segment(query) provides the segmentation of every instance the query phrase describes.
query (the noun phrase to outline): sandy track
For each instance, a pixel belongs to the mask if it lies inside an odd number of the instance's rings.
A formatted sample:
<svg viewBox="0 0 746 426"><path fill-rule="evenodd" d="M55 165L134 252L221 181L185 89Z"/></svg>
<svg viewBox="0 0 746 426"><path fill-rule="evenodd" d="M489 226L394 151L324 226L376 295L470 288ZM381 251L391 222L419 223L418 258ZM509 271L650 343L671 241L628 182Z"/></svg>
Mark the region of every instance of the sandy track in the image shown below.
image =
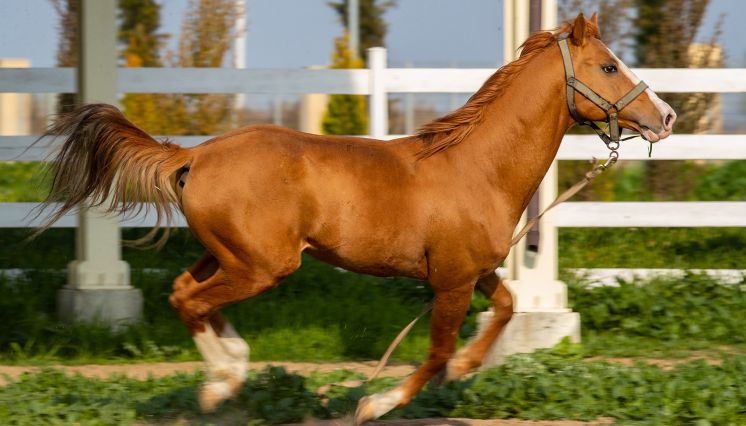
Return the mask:
<svg viewBox="0 0 746 426"><path fill-rule="evenodd" d="M149 377L162 377L180 373L190 373L203 370L205 364L201 362L182 362L180 363L146 363L111 365L53 365L45 367L59 369L70 374L80 374L86 377L105 378L115 375L123 375L130 378L143 380ZM338 370L350 370L370 376L374 371L377 361L367 362L313 363L291 362L250 362L250 369L261 370L270 365L285 367L290 372L307 374L315 371L322 372L330 372ZM7 383L6 375L14 380L24 373L38 371L44 367L30 366L0 366L0 386ZM405 376L413 372L415 367L411 365L392 365L385 368L379 377L400 377Z"/></svg>
<svg viewBox="0 0 746 426"><path fill-rule="evenodd" d="M501 420L485 420L454 418L432 418L428 419L402 419L378 421L374 421L366 424L366 426L578 426L609 425L613 424L613 419L599 419L595 421L588 422L567 420L545 421L530 421L513 419ZM322 421L310 421L302 424L286 425L287 426L351 426L351 419L347 418Z"/></svg>

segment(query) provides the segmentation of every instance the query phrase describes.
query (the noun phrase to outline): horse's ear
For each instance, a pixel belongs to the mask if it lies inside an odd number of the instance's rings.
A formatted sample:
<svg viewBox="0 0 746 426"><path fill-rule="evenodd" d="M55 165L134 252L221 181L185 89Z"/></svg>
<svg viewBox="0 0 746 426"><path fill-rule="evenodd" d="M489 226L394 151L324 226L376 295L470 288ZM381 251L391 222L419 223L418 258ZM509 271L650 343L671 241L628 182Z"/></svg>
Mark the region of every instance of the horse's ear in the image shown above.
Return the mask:
<svg viewBox="0 0 746 426"><path fill-rule="evenodd" d="M582 12L576 18L573 25L572 39L575 44L581 46L585 44L588 35L586 27L586 20Z"/></svg>
<svg viewBox="0 0 746 426"><path fill-rule="evenodd" d="M598 13L594 12L591 18L591 22L595 28L596 36L596 37L600 39L600 29L598 21Z"/></svg>

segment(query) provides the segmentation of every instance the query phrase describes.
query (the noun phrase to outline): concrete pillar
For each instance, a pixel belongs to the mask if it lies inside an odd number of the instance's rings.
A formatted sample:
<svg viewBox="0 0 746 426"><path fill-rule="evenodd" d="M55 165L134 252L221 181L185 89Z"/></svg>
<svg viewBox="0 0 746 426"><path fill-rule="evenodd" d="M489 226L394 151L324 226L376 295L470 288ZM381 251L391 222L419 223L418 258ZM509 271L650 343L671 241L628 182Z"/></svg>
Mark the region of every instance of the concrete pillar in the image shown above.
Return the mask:
<svg viewBox="0 0 746 426"><path fill-rule="evenodd" d="M387 63L387 52L385 48L381 47L368 48L368 62L370 74L369 81L370 94L369 99L369 133L372 138L382 138L388 134L388 103L385 83Z"/></svg>
<svg viewBox="0 0 746 426"><path fill-rule="evenodd" d="M315 94L307 93L300 96L299 117L299 121L298 130L309 133L316 134L323 134L323 128L322 128L324 116L326 112L329 100L329 94ZM329 68L326 66L321 66L317 65L308 67L305 69L316 70Z"/></svg>
<svg viewBox="0 0 746 426"><path fill-rule="evenodd" d="M522 242L513 247L507 262L508 276L506 283L514 298L514 316L485 359L483 365L488 367L502 362L507 355L551 347L568 335L575 342L580 340L580 315L569 310L567 300L567 286L557 279L557 229L554 225L553 212L548 212L539 223L541 241L538 252L526 250L526 245ZM529 24L528 19L529 2L524 0L505 0L504 4L506 33L505 56L506 62L517 58L513 54L528 35ZM553 162L539 188L539 208L542 212L557 196L557 163ZM550 30L557 26L557 0L541 0L542 29ZM491 318L494 312L488 311L480 314L479 323L482 328ZM517 229L521 229L526 220L525 215Z"/></svg>
<svg viewBox="0 0 746 426"><path fill-rule="evenodd" d="M327 108L329 98L327 94L305 94L301 96L299 112L299 130L304 132L316 134L323 134L322 124L325 112Z"/></svg>
<svg viewBox="0 0 746 426"><path fill-rule="evenodd" d="M32 95L28 93L0 93L0 135L5 136L27 135L32 134L31 128L32 118ZM0 68L28 68L31 64L30 60L25 58L4 58L0 60Z"/></svg>
<svg viewBox="0 0 746 426"><path fill-rule="evenodd" d="M76 260L68 264L68 284L58 292L58 313L61 319L68 321L100 321L116 327L136 322L141 318L143 301L140 290L130 286L128 264L121 260L121 242L118 218L104 215L98 208L81 209L78 218L78 226L76 232ZM80 103L102 102L117 104L116 0L81 0L79 11L80 34L78 78L78 93Z"/></svg>

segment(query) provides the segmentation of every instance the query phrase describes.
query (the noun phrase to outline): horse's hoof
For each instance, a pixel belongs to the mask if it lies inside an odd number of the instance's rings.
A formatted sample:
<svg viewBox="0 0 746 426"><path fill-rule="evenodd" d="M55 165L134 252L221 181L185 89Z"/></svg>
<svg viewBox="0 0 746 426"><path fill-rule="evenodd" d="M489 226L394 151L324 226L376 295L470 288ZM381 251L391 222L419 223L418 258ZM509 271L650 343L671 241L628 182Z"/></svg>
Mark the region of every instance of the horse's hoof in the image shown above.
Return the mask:
<svg viewBox="0 0 746 426"><path fill-rule="evenodd" d="M384 415L402 403L404 394L401 390L394 389L390 391L371 395L364 397L359 401L355 414L354 425L361 425L371 420L374 420Z"/></svg>
<svg viewBox="0 0 746 426"><path fill-rule="evenodd" d="M370 402L370 398L366 396L360 399L357 406L354 419L353 425L357 426L361 425L370 420L376 419L373 413L372 405Z"/></svg>
<svg viewBox="0 0 746 426"><path fill-rule="evenodd" d="M203 413L209 413L213 412L225 401L233 398L237 396L244 381L233 378L223 381L210 381L203 384L200 389L198 398L200 407Z"/></svg>

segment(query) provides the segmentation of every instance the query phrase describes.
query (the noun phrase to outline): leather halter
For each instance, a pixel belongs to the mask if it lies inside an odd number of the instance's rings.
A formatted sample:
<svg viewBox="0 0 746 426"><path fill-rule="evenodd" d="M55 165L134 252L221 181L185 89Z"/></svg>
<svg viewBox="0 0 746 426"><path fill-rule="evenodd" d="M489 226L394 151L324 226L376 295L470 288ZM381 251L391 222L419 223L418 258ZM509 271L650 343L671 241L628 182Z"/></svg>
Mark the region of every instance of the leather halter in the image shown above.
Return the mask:
<svg viewBox="0 0 746 426"><path fill-rule="evenodd" d="M568 107L573 118L578 124L587 126L592 128L609 148L614 152L619 146L621 131L618 121L618 113L633 101L649 87L642 81L614 103L608 101L575 77L573 65L567 40L570 34L564 33L558 37L558 43L562 56L566 79L566 94ZM609 129L609 135L594 122L580 117L575 106L575 91L578 92L605 112Z"/></svg>

